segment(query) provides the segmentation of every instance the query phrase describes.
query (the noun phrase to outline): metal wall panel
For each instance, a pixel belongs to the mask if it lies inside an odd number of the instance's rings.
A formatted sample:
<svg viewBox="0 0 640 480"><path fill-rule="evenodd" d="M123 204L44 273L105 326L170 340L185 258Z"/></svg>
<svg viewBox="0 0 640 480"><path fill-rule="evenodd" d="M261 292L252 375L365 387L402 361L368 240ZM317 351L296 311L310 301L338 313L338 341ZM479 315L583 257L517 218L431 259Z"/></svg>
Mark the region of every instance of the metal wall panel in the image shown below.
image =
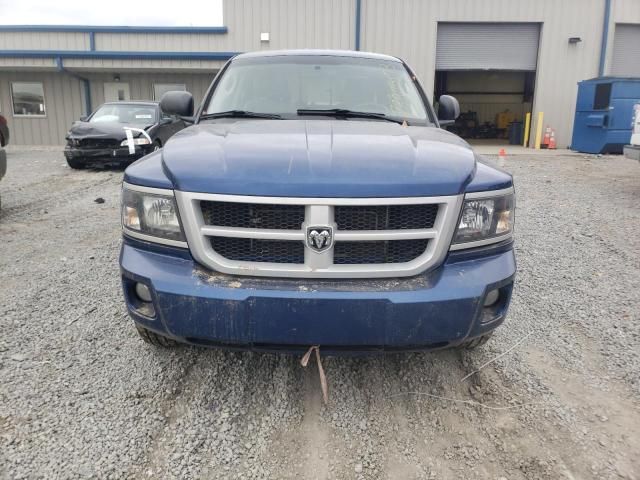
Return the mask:
<svg viewBox="0 0 640 480"><path fill-rule="evenodd" d="M0 32L0 48L7 50L85 50L89 49L89 39L87 33L77 32Z"/></svg>
<svg viewBox="0 0 640 480"><path fill-rule="evenodd" d="M229 28L228 36L229 48L235 51L251 51L267 49L310 48L354 49L355 18L355 0L224 0L224 22ZM260 32L270 32L270 42L260 42Z"/></svg>
<svg viewBox="0 0 640 480"><path fill-rule="evenodd" d="M615 25L614 39L612 57L611 74L615 76L632 77L640 77L640 25L624 24L619 23Z"/></svg>
<svg viewBox="0 0 640 480"><path fill-rule="evenodd" d="M502 70L535 71L537 63L537 59L539 39L539 24L489 23L439 23L437 27L436 70Z"/></svg>
<svg viewBox="0 0 640 480"><path fill-rule="evenodd" d="M107 51L147 51L178 52L182 51L195 52L230 51L235 51L231 44L228 34L175 33L169 34L126 33L95 33L95 49Z"/></svg>
<svg viewBox="0 0 640 480"><path fill-rule="evenodd" d="M0 68L4 71L29 70L36 70L40 71L47 70L55 70L56 68L55 60L50 58L0 58Z"/></svg>
<svg viewBox="0 0 640 480"><path fill-rule="evenodd" d="M0 73L0 110L7 119L11 133L11 144L44 145L62 144L71 120L79 118L83 110L81 85L79 80L64 74L54 73L13 72L9 73ZM46 117L26 117L14 116L12 110L10 88L11 82L43 82L46 113Z"/></svg>
<svg viewBox="0 0 640 480"><path fill-rule="evenodd" d="M146 71L164 73L168 70L171 72L188 72L201 73L214 72L218 70L224 65L225 61L201 60L178 60L156 59L152 60L126 59L65 59L64 64L65 68L78 72L97 71L111 71L115 73L119 71L133 71L142 72Z"/></svg>
<svg viewBox="0 0 640 480"><path fill-rule="evenodd" d="M354 20L355 0L224 0L224 22L228 29L228 34L162 34L122 33L95 33L96 49L111 51L154 51L177 52L183 51L204 52L210 51L237 52L261 50L265 49L310 48L349 49L354 47ZM260 42L260 32L270 32L270 42Z"/></svg>

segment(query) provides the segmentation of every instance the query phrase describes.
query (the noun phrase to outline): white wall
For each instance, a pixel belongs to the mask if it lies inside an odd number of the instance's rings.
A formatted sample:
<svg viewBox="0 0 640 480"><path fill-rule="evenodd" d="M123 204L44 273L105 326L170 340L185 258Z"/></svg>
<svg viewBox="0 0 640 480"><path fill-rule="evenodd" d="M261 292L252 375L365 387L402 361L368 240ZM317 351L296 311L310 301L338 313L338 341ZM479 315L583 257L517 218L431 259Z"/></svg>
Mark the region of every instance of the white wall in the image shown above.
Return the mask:
<svg viewBox="0 0 640 480"><path fill-rule="evenodd" d="M0 32L0 48L8 50L89 50L89 38L87 34L80 32Z"/></svg>

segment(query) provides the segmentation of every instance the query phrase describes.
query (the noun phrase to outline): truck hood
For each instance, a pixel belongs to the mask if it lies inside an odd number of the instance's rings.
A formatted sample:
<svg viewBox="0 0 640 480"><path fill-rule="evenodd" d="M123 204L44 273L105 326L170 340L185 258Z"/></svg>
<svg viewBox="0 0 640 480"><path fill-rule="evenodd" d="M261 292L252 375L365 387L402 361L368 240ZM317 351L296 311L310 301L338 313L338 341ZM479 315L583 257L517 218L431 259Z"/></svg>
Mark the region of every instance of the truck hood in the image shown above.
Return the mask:
<svg viewBox="0 0 640 480"><path fill-rule="evenodd" d="M264 196L317 197L394 197L452 195L461 193L474 176L476 165L474 153L465 141L441 129L429 127L406 127L388 121L316 120L245 120L218 123L202 123L181 131L166 144L162 151L165 172L177 190L210 193Z"/></svg>

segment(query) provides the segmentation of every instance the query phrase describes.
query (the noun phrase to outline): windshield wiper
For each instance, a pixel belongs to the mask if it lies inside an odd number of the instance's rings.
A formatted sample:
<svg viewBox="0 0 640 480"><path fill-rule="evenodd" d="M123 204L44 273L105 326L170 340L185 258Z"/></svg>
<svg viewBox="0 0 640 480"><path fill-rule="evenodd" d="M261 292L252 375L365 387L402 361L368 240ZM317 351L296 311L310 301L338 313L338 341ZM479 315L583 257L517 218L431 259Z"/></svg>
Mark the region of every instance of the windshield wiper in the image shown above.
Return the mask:
<svg viewBox="0 0 640 480"><path fill-rule="evenodd" d="M220 112L204 114L199 117L201 120L221 118L257 118L274 119L278 119L283 118L277 114L265 113L261 113L242 110L230 110L228 111Z"/></svg>
<svg viewBox="0 0 640 480"><path fill-rule="evenodd" d="M334 108L336 109L297 109L297 115L309 115L332 116L343 118L368 118L384 120L400 124L404 124L404 121L393 117L389 117L382 113L352 111L354 110Z"/></svg>

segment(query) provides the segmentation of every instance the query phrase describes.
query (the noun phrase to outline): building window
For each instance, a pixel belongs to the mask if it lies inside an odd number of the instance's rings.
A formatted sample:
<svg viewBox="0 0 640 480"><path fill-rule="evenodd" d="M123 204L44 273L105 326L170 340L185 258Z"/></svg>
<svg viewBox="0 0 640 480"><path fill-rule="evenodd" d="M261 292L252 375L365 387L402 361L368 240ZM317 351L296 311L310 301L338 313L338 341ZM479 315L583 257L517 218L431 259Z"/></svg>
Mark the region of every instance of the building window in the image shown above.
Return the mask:
<svg viewBox="0 0 640 480"><path fill-rule="evenodd" d="M14 116L44 116L46 115L43 85L41 82L12 82L11 87L13 110Z"/></svg>
<svg viewBox="0 0 640 480"><path fill-rule="evenodd" d="M153 92L154 100L159 101L164 94L169 91L186 91L186 84L173 84L157 83L153 85Z"/></svg>

